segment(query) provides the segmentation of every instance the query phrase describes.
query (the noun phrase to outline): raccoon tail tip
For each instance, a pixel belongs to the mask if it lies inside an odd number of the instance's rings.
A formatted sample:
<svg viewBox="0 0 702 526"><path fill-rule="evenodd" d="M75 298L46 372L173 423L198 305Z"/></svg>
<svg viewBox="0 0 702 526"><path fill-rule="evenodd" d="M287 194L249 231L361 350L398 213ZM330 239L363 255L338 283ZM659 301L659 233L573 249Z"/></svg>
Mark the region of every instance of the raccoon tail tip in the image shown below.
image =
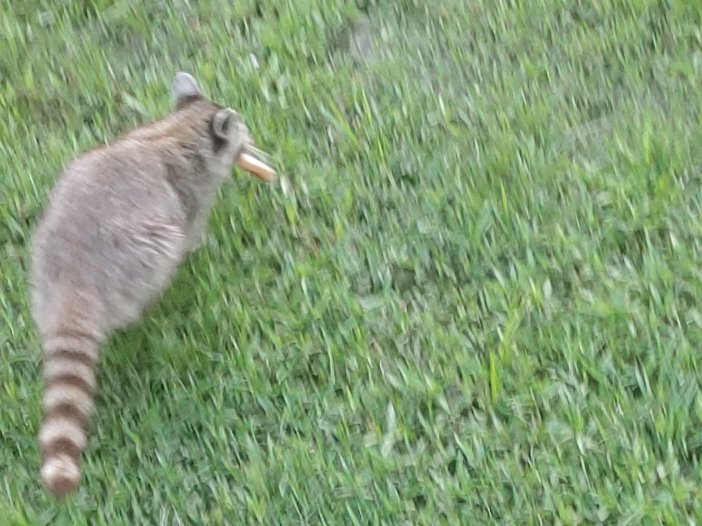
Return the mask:
<svg viewBox="0 0 702 526"><path fill-rule="evenodd" d="M67 455L57 455L47 459L44 463L41 470L41 477L44 484L50 493L56 498L60 498L74 491L80 483L81 476L79 467L71 456Z"/></svg>

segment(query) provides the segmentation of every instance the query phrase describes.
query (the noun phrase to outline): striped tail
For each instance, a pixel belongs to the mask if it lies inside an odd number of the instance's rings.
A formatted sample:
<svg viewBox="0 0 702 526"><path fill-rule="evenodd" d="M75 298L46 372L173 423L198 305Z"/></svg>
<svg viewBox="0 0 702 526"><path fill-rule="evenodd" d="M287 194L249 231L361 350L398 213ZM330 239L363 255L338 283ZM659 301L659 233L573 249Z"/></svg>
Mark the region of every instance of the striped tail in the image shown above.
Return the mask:
<svg viewBox="0 0 702 526"><path fill-rule="evenodd" d="M39 435L39 444L42 456L41 478L50 493L55 497L61 497L77 489L81 479L80 466L81 455L87 444L87 436L89 420L94 410L94 396L96 387L95 368L99 356L100 336L73 329L62 329L44 340L44 391L43 404L44 416Z"/></svg>

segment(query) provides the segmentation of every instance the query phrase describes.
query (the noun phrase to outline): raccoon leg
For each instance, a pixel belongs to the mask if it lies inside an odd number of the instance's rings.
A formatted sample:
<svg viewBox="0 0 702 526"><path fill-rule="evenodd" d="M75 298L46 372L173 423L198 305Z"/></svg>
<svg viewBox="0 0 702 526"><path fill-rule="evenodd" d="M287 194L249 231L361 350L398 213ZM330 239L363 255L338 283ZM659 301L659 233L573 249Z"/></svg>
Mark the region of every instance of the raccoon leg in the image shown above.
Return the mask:
<svg viewBox="0 0 702 526"><path fill-rule="evenodd" d="M196 251L206 243L207 235L208 218L205 214L199 213L194 219L188 229L187 236L187 251L191 253Z"/></svg>

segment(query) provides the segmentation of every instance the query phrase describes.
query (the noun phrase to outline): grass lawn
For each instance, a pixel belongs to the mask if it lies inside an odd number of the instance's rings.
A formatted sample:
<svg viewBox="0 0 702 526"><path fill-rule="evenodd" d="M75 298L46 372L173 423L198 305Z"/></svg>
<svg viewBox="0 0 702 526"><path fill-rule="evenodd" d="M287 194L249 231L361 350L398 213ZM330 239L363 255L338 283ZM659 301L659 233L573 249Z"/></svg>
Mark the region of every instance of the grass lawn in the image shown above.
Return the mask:
<svg viewBox="0 0 702 526"><path fill-rule="evenodd" d="M580 1L552 0L342 1L338 0L190 2L0 1L0 518L7 525L352 524L685 524L702 520L702 395L697 360L702 350L702 4L681 0ZM273 153L284 177L270 187L240 172L221 189L206 246L184 264L172 287L142 325L111 338L99 366L99 397L80 490L66 502L54 503L39 484L40 351L27 306L26 276L28 239L59 169L75 154L169 110L169 85L176 70L191 71L213 98L240 110L262 149Z"/></svg>

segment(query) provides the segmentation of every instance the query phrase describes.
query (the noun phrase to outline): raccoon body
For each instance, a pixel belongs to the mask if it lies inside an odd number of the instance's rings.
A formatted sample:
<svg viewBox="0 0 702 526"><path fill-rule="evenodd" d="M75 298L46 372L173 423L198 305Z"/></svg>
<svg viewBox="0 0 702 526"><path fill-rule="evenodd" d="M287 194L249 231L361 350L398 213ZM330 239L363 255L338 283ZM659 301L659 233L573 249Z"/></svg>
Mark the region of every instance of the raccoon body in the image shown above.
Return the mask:
<svg viewBox="0 0 702 526"><path fill-rule="evenodd" d="M43 418L38 437L42 458L41 479L50 493L58 497L70 493L81 483L80 459L87 445L89 420L94 411L95 372L102 344L111 332L139 320L145 310L167 286L175 270L188 251L195 249L204 235L210 208L219 185L229 176L241 151L252 142L247 129L234 111L205 99L192 76L180 72L173 81L174 111L158 121L132 131L110 145L82 154L68 165L58 179L33 238L30 276L32 313L43 345Z"/></svg>

